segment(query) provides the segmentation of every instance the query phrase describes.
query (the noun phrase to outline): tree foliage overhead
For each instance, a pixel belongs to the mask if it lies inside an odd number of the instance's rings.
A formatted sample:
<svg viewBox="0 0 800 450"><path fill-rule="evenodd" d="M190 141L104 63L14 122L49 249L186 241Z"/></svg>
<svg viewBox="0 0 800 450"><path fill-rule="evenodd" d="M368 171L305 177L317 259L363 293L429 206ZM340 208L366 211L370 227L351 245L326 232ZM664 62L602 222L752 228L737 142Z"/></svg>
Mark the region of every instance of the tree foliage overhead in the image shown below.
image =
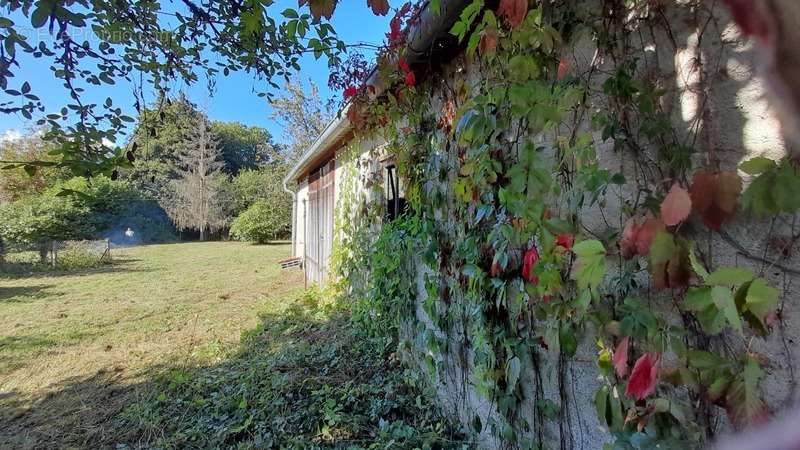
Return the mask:
<svg viewBox="0 0 800 450"><path fill-rule="evenodd" d="M4 89L4 98L0 102L0 113L20 114L50 128L46 137L57 142L62 164L71 166L77 171L111 173L117 165L124 164L128 150L108 148L103 139L115 142L119 133L134 121L110 97L101 103L88 103L85 95L88 90L122 82L133 84L137 93L136 110L141 111L145 91L167 92L169 83L176 79L188 84L237 71L247 71L263 82L265 97L269 88L279 88L275 78L286 78L299 68L299 58L309 50L318 58L326 56L330 65L336 66L346 45L338 39L333 28L328 22L336 6L336 0L301 0L299 11L291 8L279 12L271 1L233 0L229 1L185 0L162 2L123 0L107 1L3 0L0 4L5 10L0 22L0 88ZM52 78L59 81L72 100L59 110L47 111L37 92L44 83L52 83ZM50 65L51 79L43 76L28 80L15 78L24 60L23 52ZM377 13L385 14L388 7L386 0L370 0L368 5ZM31 25L38 33L25 33ZM83 39L93 33L99 39Z"/></svg>

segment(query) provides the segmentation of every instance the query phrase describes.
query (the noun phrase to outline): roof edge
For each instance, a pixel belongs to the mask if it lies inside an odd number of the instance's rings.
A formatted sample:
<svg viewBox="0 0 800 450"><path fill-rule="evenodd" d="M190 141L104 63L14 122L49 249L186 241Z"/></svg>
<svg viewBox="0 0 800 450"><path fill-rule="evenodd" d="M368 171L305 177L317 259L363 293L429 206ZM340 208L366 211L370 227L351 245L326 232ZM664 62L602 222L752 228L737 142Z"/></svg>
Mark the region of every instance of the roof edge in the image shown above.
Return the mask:
<svg viewBox="0 0 800 450"><path fill-rule="evenodd" d="M471 0L441 0L439 14L430 10L430 1L424 6L419 19L409 33L409 38L406 47L406 58L412 65L423 60L432 47L436 39L442 34L447 32L463 10ZM348 102L332 121L327 126L314 142L289 171L283 181L285 190L288 183L306 174L316 156L324 152L332 145L337 142L342 135L351 130L352 125L347 117L347 112L352 105ZM377 67L375 67L367 78L367 84L375 87L375 96L379 95L387 88L377 78Z"/></svg>

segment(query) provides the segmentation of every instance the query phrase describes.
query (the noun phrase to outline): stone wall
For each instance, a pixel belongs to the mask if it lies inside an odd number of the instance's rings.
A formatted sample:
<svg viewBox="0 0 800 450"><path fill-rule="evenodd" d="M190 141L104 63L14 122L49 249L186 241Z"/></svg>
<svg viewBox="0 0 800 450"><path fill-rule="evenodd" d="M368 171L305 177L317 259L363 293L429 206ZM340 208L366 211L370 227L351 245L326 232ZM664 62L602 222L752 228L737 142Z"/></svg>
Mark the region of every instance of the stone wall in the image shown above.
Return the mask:
<svg viewBox="0 0 800 450"><path fill-rule="evenodd" d="M442 247L463 245L464 224L456 222L457 199L455 189L464 160L455 123L453 129L429 128L429 144L420 164L423 170L419 202L431 205L433 197L445 199L428 211L437 225L438 254L432 259L424 255L432 242L420 242L406 267L414 277L414 305L402 328L401 354L435 387L443 407L477 435L476 441L481 448L533 448L540 440L548 448L599 448L614 438L598 419L593 398L602 382L597 368L598 330L590 320L577 331L578 351L569 359L557 347L532 344L529 352L520 355L522 367L535 369L521 372L513 421L499 412L498 397L487 395L476 373L476 327L482 320L473 308L480 299L465 298L464 265L450 262ZM722 6L699 8L697 2L675 2L647 18L627 39L628 52L637 54L636 72L664 91L659 103L670 119L678 141L693 149L691 166L736 171L740 163L757 155L779 160L787 154L780 123L766 95L765 81L755 69L757 58L753 41L745 38ZM749 352L761 358L766 375L760 387L769 409L778 414L795 402L797 357L794 341L800 337L800 314L796 309L800 261L792 249L798 232L794 215L764 218L741 212L719 232L711 231L696 218L682 225L682 235L694 241L704 263L710 267L729 266L750 268L780 289L779 319L767 339L731 331L707 338L709 347L733 354ZM507 132L508 152L524 151L516 144L526 139L538 143L545 155L555 155L554 139L578 131L590 132L600 166L624 175L628 183L608 186L600 202L579 211L580 234L588 237L606 235L609 229L622 230L628 215L624 208L650 176L652 190L660 189L668 176L658 170L659 153L665 150L655 145L636 149L612 139L604 140L601 132L591 125L590 112L585 118L538 135L521 135L515 124ZM488 83L484 64L477 58L462 55L431 75L426 83L418 88L429 96L427 110L436 123L442 122L454 103L458 111ZM574 75L591 78L589 94L597 97L595 105L602 105L603 83L618 66L608 53L598 52L594 40L584 37L568 44L562 54ZM646 273L647 262L643 259L638 289L630 295L640 298L669 323L682 324L674 293L654 290ZM706 404L707 418L698 419L710 439L733 430L723 408ZM609 248L602 301L617 294L611 281L623 268L617 249ZM541 336L552 332L549 321L528 324ZM431 315L432 310L448 318L443 329ZM693 402L690 394L676 390L679 400ZM605 2L584 2L585 9L600 8ZM663 364L667 370L676 355L665 354ZM549 206L557 216L560 207L557 202ZM751 177L740 171L746 185ZM387 140L403 143L396 135Z"/></svg>

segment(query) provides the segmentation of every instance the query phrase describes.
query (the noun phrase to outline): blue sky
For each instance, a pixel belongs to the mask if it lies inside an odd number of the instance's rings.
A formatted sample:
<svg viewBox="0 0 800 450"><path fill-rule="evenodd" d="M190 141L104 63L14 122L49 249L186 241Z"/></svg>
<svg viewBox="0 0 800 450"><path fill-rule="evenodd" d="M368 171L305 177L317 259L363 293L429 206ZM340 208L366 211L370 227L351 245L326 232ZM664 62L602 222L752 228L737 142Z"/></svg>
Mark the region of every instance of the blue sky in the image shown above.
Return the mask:
<svg viewBox="0 0 800 450"><path fill-rule="evenodd" d="M255 125L267 128L278 142L284 142L282 126L269 118L271 111L266 100L258 97L255 92L267 87L246 73L232 73L229 77L219 76L216 81L216 90L213 97L209 97L204 78L191 87L180 81L173 83L173 91L183 91L215 120L241 122L248 125ZM381 43L389 26L390 16L374 16L366 5L366 0L344 0L339 3L332 22L340 38L349 43L361 41L377 44ZM10 80L9 88L18 88L24 79L30 81L33 91L42 98L48 113L56 111L69 102L69 98L60 81L55 79L49 71L49 60L37 60L27 54L20 58L22 67L16 70L16 80ZM88 86L84 97L92 102L101 102L108 96L129 115L135 116L134 99L131 86L121 79L115 86ZM315 60L310 53L302 58L300 77L304 80L312 79L319 86L323 99L342 96L340 92L331 92L327 85L328 71L326 59ZM0 114L0 135L23 131L34 124L18 114ZM277 17L286 7L297 8L297 0L278 0L270 9L271 14ZM8 101L10 97L0 92L0 101ZM20 26L26 23L16 17L12 17Z"/></svg>

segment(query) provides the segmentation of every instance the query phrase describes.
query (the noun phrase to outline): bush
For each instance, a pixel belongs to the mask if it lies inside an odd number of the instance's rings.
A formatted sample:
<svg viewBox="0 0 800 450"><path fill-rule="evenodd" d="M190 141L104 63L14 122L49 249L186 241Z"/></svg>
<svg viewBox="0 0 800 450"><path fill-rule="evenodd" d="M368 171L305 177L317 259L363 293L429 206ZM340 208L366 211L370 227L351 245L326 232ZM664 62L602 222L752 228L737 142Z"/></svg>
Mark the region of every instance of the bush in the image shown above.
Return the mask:
<svg viewBox="0 0 800 450"><path fill-rule="evenodd" d="M0 207L0 238L7 243L29 244L42 243L52 240L89 239L96 231L90 218L90 212L88 208L78 204L69 197L49 196L32 196Z"/></svg>
<svg viewBox="0 0 800 450"><path fill-rule="evenodd" d="M92 241L78 241L76 242L68 242L64 248L58 251L56 268L59 270L74 270L99 267L108 263L108 260L102 259L103 255L103 251L96 246Z"/></svg>
<svg viewBox="0 0 800 450"><path fill-rule="evenodd" d="M47 191L46 195L55 196L64 191L78 193L73 196L74 202L90 211L89 224L95 231L94 238L109 238L115 242L127 241L123 236L124 231L129 227L135 231L136 242L155 242L171 240L174 236L172 222L156 200L141 192L138 188L128 181L114 180L104 176L100 176L90 179L76 177L56 185Z"/></svg>
<svg viewBox="0 0 800 450"><path fill-rule="evenodd" d="M264 201L257 201L236 218L233 222L230 230L231 236L235 239L243 241L249 241L262 244L288 235L290 228L289 220L285 217L285 213L282 209Z"/></svg>

